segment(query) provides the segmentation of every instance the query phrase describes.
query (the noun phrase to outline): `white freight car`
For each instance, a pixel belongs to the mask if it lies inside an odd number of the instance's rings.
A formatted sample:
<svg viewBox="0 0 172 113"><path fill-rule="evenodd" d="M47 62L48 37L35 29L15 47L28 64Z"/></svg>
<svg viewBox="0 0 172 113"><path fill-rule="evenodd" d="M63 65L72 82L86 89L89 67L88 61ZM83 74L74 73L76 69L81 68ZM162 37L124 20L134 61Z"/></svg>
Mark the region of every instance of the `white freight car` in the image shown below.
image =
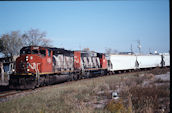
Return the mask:
<svg viewBox="0 0 172 113"><path fill-rule="evenodd" d="M168 54L164 54L163 57L165 64L164 66L170 66L170 55Z"/></svg>
<svg viewBox="0 0 172 113"><path fill-rule="evenodd" d="M161 63L162 59L161 55L137 55L137 59L139 66L139 68L146 68L157 67L161 67Z"/></svg>
<svg viewBox="0 0 172 113"><path fill-rule="evenodd" d="M111 62L111 66L110 71L126 70L134 69L136 69L137 66L136 61L136 56L134 55L123 55L111 54L109 55L109 59Z"/></svg>
<svg viewBox="0 0 172 113"><path fill-rule="evenodd" d="M163 66L170 66L170 54L168 53L161 53L162 56L163 54L163 59L164 63Z"/></svg>

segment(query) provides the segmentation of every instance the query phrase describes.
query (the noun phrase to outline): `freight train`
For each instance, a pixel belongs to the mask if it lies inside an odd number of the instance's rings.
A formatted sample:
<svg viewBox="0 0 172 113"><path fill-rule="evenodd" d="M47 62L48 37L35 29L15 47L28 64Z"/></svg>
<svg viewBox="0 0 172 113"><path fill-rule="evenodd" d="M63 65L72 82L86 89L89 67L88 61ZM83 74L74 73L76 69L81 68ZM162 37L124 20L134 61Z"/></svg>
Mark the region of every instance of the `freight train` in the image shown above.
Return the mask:
<svg viewBox="0 0 172 113"><path fill-rule="evenodd" d="M170 59L169 54L155 55L116 55L110 54L112 55L107 56L103 53L99 53L91 51L74 51L68 50L61 48L46 47L34 46L26 46L28 47L23 47L20 51L20 55L16 60L16 71L10 75L9 86L10 89L33 89L40 86L48 85L62 82L76 80L84 78L88 78L105 75L128 70L130 71L139 69L148 68L159 67L170 66L169 61Z"/></svg>

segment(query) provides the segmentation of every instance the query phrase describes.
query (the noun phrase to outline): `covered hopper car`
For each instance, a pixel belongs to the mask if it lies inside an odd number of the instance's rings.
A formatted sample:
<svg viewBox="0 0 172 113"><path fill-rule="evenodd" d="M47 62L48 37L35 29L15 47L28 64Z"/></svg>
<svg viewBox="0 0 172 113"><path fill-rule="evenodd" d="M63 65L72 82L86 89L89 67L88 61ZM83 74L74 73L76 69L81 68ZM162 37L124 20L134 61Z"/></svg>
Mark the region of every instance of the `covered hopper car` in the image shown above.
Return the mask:
<svg viewBox="0 0 172 113"><path fill-rule="evenodd" d="M108 72L112 73L124 71L131 71L141 69L149 69L157 67L169 67L170 65L170 55L166 53L167 54L152 55L148 54L150 55L139 55L131 54L133 55L127 54L128 55L114 54L110 54L108 57Z"/></svg>

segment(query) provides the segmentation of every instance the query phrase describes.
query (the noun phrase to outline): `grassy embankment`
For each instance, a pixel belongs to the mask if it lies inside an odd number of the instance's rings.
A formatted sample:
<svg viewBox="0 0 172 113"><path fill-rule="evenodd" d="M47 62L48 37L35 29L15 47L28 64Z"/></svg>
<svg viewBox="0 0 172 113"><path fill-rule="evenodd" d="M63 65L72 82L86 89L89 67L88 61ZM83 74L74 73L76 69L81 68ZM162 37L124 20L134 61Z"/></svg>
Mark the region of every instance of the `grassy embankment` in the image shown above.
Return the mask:
<svg viewBox="0 0 172 113"><path fill-rule="evenodd" d="M24 94L20 96L16 96L8 101L0 103L0 113L26 113L24 112L31 113L108 113L112 112L117 113L155 113L153 112L159 113L163 111L168 112L169 108L170 96L169 81L164 81L159 79L155 79L155 75L153 74L158 74L165 73L170 70L166 69L156 69L149 72L142 72L118 75L116 76L112 76L100 77L91 79L87 79L74 82L71 82L55 85L51 87L47 87L42 90L36 90L29 94ZM118 100L112 101L111 96L111 91L118 91L120 97ZM159 83L162 85L155 85Z"/></svg>

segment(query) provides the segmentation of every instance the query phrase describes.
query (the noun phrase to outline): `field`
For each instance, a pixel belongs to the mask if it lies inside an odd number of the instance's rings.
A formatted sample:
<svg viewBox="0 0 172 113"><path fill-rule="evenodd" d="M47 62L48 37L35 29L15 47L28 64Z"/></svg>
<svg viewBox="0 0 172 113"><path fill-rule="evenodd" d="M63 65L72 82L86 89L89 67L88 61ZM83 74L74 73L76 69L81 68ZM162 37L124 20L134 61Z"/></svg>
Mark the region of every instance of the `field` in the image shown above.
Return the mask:
<svg viewBox="0 0 172 113"><path fill-rule="evenodd" d="M50 86L39 89L34 90L29 93L24 93L17 95L9 97L4 101L0 101L0 113L167 113L171 111L169 107L170 103L170 74L169 69L165 68L161 69L157 68L149 71L145 71L130 73L122 74L107 76L99 77L91 79L86 79L73 82L69 82ZM118 99L112 99L112 92L117 92L119 97Z"/></svg>

